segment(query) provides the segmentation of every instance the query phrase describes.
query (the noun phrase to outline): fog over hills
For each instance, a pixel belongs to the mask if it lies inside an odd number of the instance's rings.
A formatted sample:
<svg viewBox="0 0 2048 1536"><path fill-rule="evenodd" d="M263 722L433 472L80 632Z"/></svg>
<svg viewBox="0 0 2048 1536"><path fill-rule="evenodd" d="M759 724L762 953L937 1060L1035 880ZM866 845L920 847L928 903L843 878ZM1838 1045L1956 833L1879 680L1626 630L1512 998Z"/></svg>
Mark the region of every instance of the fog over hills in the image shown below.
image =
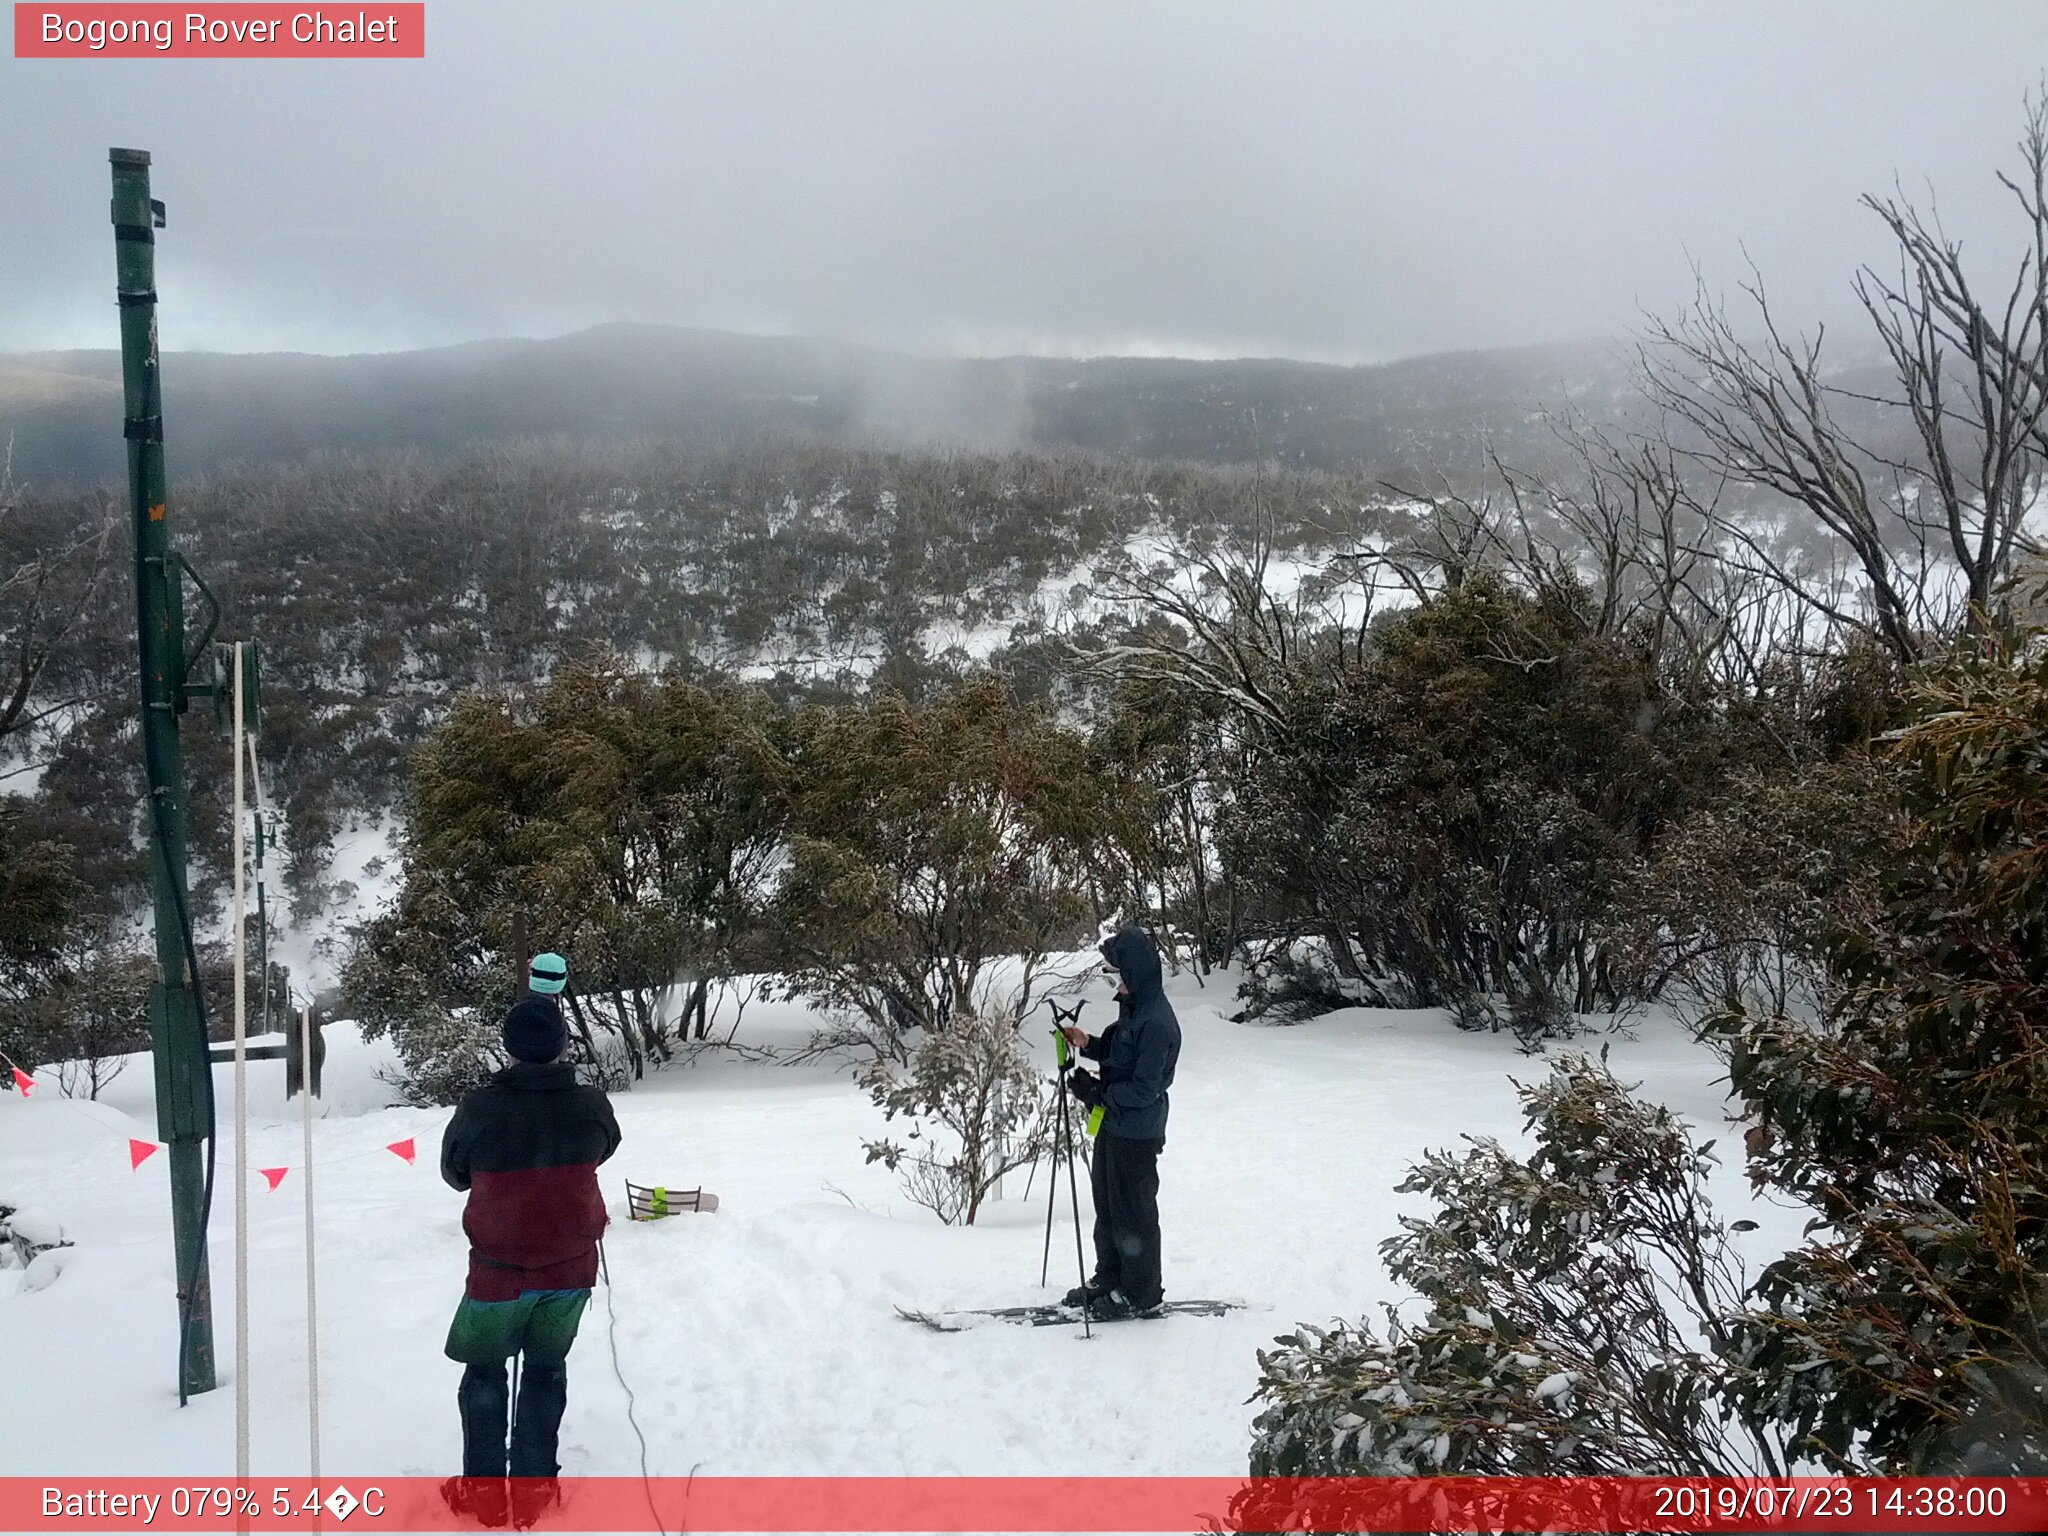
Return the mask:
<svg viewBox="0 0 2048 1536"><path fill-rule="evenodd" d="M546 340L493 340L420 351L355 355L166 353L165 418L174 478L290 463L328 452L412 453L434 459L493 443L557 435L594 443L652 436L699 442L788 435L843 441L988 449L1079 448L1105 455L1351 470L1395 477L1476 461L1476 445L1488 440L1525 458L1541 454L1550 434L1543 414L1570 407L1604 421L1633 401L1625 343L1595 342L1445 354L1350 368L1275 359L1204 361L1126 357L933 359L834 342L619 323ZM11 437L16 480L49 491L118 480L122 470L118 354L112 350L0 355L0 436Z"/></svg>

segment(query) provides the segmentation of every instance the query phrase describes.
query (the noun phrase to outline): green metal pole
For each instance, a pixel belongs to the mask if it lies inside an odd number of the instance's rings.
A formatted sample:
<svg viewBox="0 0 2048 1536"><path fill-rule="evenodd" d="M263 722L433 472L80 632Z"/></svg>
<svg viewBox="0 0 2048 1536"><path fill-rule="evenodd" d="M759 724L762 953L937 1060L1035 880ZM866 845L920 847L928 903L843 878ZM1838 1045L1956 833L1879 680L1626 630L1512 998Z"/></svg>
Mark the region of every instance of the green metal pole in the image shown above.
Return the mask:
<svg viewBox="0 0 2048 1536"><path fill-rule="evenodd" d="M162 207L150 198L150 155L143 150L110 150L122 346L131 521L134 536L141 717L151 843L158 980L152 985L151 1016L159 1133L168 1150L180 1323L179 1396L213 1390L216 1385L204 1224L210 1180L200 1146L215 1134L211 1069L190 955L182 759L178 717L185 705L186 668L181 569L169 542L154 281L154 229L162 224Z"/></svg>

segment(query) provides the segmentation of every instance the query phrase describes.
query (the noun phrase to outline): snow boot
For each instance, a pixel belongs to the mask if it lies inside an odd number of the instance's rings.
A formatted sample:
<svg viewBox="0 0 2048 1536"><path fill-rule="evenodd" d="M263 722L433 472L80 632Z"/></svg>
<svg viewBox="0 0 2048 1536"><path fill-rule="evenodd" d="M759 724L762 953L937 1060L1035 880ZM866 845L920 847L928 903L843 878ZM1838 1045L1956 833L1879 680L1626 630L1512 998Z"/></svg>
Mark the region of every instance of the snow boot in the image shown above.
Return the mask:
<svg viewBox="0 0 2048 1536"><path fill-rule="evenodd" d="M507 1525L510 1514L505 1480L494 1478L449 1477L441 1484L440 1495L452 1513L474 1517L483 1527L502 1528Z"/></svg>
<svg viewBox="0 0 2048 1536"><path fill-rule="evenodd" d="M559 1507L562 1501L558 1479L551 1477L517 1477L509 1479L511 1519L514 1528L521 1530L531 1529L548 1510Z"/></svg>
<svg viewBox="0 0 2048 1536"><path fill-rule="evenodd" d="M1077 1308L1085 1307L1096 1301L1111 1294L1111 1287L1092 1280L1083 1285L1072 1288L1062 1298L1062 1305Z"/></svg>
<svg viewBox="0 0 2048 1536"><path fill-rule="evenodd" d="M1086 1303L1085 1312L1089 1319L1097 1321L1114 1321L1134 1316L1134 1310L1121 1291L1110 1291L1098 1295Z"/></svg>

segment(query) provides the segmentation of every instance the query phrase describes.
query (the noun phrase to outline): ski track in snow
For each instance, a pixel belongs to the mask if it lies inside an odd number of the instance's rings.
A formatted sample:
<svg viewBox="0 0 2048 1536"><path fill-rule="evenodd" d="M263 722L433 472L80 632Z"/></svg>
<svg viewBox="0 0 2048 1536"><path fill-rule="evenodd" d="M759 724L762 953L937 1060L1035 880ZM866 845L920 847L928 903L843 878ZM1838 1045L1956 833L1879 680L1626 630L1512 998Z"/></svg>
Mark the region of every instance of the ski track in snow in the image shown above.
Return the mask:
<svg viewBox="0 0 2048 1536"><path fill-rule="evenodd" d="M1062 1180L1048 1287L1038 1287L1047 1185L1016 1176L975 1228L948 1229L905 1201L885 1169L862 1165L860 1143L883 1125L844 1070L705 1059L615 1096L625 1144L600 1176L615 1219L607 1238L621 1359L657 1474L1241 1474L1258 1350L1295 1322L1372 1315L1397 1294L1377 1255L1407 1201L1391 1190L1420 1152L1477 1134L1523 1143L1511 1080L1545 1072L1506 1036L1459 1034L1441 1014L1351 1009L1292 1029L1234 1024L1228 981L1169 983L1186 1031L1160 1190L1169 1295L1244 1298L1253 1311L1112 1329L991 1328L941 1336L900 1320L894 1307L939 1310L1046 1301L1074 1283L1074 1239ZM59 1219L79 1246L55 1285L27 1293L17 1269L0 1270L0 1317L18 1390L0 1397L0 1475L226 1475L233 1466L233 1153L229 1067L216 1074L223 1137L211 1230L215 1335L222 1389L176 1407L175 1311L165 1156L129 1170L126 1137L155 1138L148 1060L139 1059L94 1104L59 1099L50 1073L30 1100L0 1095L0 1199ZM460 1197L440 1183L434 1162L448 1111L389 1108L388 1051L332 1026L317 1146L323 1467L342 1476L447 1474L459 1465L455 1367L440 1351L465 1268ZM259 1474L302 1473L306 1459L300 1128L282 1096L282 1062L251 1064L252 1463ZM632 1474L639 1458L607 1347L606 1296L598 1289L573 1356L561 1455L567 1474ZM1667 1020L1652 1017L1635 1040L1610 1036L1616 1072L1687 1116L1705 1137L1724 1135L1719 1062ZM1714 1180L1722 1216L1758 1219L1751 1252L1772 1255L1795 1241L1802 1213L1753 1203L1734 1163ZM722 1210L641 1225L624 1220L624 1180L717 1190ZM799 1040L808 1022L799 1009L756 1005L740 1038ZM406 1135L418 1138L417 1167L381 1149ZM275 1195L253 1169L294 1165Z"/></svg>

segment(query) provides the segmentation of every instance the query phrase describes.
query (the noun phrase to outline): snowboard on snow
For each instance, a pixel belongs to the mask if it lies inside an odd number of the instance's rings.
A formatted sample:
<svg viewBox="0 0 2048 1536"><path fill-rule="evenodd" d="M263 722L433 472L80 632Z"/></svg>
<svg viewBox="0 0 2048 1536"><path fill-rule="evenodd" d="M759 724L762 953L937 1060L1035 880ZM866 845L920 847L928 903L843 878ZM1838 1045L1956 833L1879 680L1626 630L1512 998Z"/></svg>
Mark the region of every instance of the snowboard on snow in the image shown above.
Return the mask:
<svg viewBox="0 0 2048 1536"><path fill-rule="evenodd" d="M949 1333L998 1323L1028 1326L1080 1325L1083 1320L1081 1308L1058 1303L1010 1307L929 1312L897 1307L898 1316L938 1332ZM1157 1316L1220 1316L1227 1312L1245 1309L1245 1303L1213 1299L1169 1300ZM1090 1318L1091 1327L1159 1320L1131 1315L1117 1318Z"/></svg>

